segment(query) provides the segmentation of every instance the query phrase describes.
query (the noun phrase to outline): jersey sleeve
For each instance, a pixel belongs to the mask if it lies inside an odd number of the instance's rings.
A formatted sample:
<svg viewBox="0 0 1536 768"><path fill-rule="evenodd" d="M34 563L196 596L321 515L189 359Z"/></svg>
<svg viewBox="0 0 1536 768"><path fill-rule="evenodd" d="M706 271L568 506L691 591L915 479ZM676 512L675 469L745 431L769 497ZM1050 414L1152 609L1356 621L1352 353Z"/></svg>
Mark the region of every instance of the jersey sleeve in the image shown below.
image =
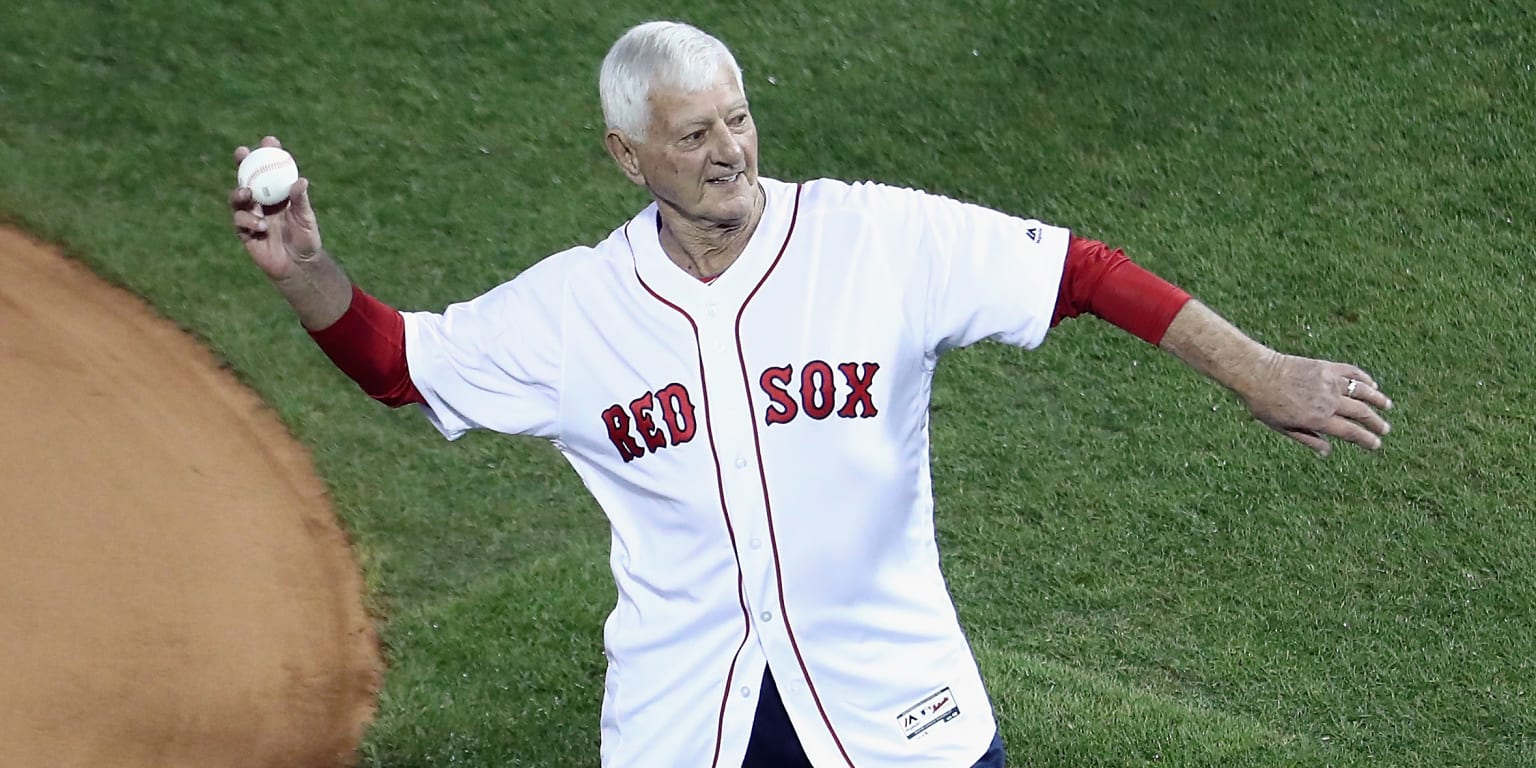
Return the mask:
<svg viewBox="0 0 1536 768"><path fill-rule="evenodd" d="M903 209L907 209L914 242L918 244L918 272L928 280L925 289L926 341L931 355L989 339L1026 348L1039 346L1051 326L1070 232L1066 229L1008 215L992 209L926 193L908 192Z"/></svg>
<svg viewBox="0 0 1536 768"><path fill-rule="evenodd" d="M405 322L405 351L411 379L425 401L424 409L430 422L448 439L454 440L470 429L483 428L509 434L523 434L557 440L562 366L562 316L568 293L563 271L553 264L554 256L475 299L449 306L443 313L402 312Z"/></svg>

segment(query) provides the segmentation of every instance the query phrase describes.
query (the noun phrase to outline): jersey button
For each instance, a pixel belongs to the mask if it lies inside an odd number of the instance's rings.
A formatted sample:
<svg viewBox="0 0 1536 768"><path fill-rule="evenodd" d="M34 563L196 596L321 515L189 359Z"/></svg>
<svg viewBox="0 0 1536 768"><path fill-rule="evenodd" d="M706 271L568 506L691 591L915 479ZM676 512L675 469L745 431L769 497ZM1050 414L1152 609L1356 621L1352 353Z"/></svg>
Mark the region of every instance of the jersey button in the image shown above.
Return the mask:
<svg viewBox="0 0 1536 768"><path fill-rule="evenodd" d="M738 469L745 468L747 464L746 459L738 457L735 461L735 465Z"/></svg>
<svg viewBox="0 0 1536 768"><path fill-rule="evenodd" d="M717 314L717 305L713 304L707 305L707 315L710 317L715 317Z"/></svg>
<svg viewBox="0 0 1536 768"><path fill-rule="evenodd" d="M772 617L771 611L766 611L761 612L760 617L762 621L767 622L771 621Z"/></svg>
<svg viewBox="0 0 1536 768"><path fill-rule="evenodd" d="M762 540L758 538L752 538L749 543L752 549L760 549L762 546Z"/></svg>
<svg viewBox="0 0 1536 768"><path fill-rule="evenodd" d="M748 686L742 686L740 689L740 695L743 697L750 697L751 693L751 688Z"/></svg>

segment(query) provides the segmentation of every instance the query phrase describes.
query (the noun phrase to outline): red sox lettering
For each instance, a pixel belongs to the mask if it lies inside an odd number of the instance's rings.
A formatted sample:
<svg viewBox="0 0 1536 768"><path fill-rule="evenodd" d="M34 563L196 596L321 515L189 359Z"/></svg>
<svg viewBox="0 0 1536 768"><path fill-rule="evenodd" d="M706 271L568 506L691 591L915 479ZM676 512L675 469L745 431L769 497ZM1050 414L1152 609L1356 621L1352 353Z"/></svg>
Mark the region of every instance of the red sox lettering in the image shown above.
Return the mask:
<svg viewBox="0 0 1536 768"><path fill-rule="evenodd" d="M838 389L831 366L824 361L814 360L802 367L799 377L798 404L789 386L795 378L793 365L766 368L759 378L759 384L771 401L765 412L765 421L769 425L789 423L802 411L813 419L823 420L833 413ZM878 415L870 389L880 364L871 362L860 363L846 362L836 366L848 390L841 406L835 411L840 418L868 418Z"/></svg>
<svg viewBox="0 0 1536 768"><path fill-rule="evenodd" d="M673 383L653 393L648 392L630 402L627 410L617 403L604 410L601 415L610 439L626 463L645 455L648 450L653 453L671 445L682 444L692 439L696 432L695 408L686 388L681 383ZM658 411L666 430L657 424L655 415ZM643 444L635 439L636 430Z"/></svg>
<svg viewBox="0 0 1536 768"><path fill-rule="evenodd" d="M844 362L836 366L844 385L839 388L832 366L822 360L813 360L801 368L797 387L790 388L795 380L795 366L769 367L759 375L760 386L770 399L763 416L768 425L788 423L802 412L813 419L822 420L835 413L842 418L869 418L879 415L870 389L880 364ZM625 406L615 403L600 413L609 438L625 463L671 446L686 443L695 436L697 429L694 404L686 387L678 382L654 392L646 392ZM837 399L842 389L841 406Z"/></svg>

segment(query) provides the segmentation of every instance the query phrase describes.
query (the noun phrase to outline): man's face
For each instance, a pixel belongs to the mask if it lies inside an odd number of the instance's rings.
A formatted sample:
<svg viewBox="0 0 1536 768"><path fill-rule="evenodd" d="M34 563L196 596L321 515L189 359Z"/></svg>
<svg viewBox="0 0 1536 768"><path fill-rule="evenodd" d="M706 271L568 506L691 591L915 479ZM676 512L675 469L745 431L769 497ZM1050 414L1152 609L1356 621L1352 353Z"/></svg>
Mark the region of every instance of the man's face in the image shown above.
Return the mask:
<svg viewBox="0 0 1536 768"><path fill-rule="evenodd" d="M649 97L650 120L644 143L627 144L629 162L616 151L615 156L632 180L648 188L661 205L671 207L686 218L707 225L736 225L752 217L757 201L757 133L745 97L730 66L722 65L713 83L701 91L689 93L667 88L654 88Z"/></svg>

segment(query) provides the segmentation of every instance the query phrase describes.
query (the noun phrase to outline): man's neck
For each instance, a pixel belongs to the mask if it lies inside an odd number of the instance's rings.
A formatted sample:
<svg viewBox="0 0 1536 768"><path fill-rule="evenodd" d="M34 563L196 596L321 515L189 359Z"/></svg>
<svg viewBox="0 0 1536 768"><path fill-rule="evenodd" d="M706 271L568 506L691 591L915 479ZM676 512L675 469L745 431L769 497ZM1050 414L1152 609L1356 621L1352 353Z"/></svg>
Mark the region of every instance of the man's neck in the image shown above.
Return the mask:
<svg viewBox="0 0 1536 768"><path fill-rule="evenodd" d="M767 196L760 184L757 189L757 200L749 217L739 222L727 224L689 220L668 205L659 206L660 225L659 240L668 258L690 274L702 279L714 278L728 269L745 249L762 217Z"/></svg>

